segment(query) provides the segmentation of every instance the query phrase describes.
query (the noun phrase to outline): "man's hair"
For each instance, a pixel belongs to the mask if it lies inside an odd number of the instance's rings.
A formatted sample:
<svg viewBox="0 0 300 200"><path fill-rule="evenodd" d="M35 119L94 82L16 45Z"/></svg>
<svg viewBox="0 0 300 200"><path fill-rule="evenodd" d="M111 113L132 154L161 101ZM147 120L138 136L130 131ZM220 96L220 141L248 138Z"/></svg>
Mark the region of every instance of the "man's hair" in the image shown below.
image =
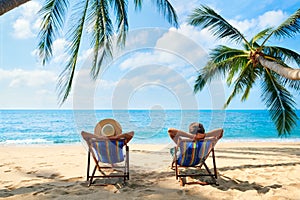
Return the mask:
<svg viewBox="0 0 300 200"><path fill-rule="evenodd" d="M201 133L205 133L205 131L204 127L201 123L197 122L194 122L190 124L189 127L189 132L193 134Z"/></svg>

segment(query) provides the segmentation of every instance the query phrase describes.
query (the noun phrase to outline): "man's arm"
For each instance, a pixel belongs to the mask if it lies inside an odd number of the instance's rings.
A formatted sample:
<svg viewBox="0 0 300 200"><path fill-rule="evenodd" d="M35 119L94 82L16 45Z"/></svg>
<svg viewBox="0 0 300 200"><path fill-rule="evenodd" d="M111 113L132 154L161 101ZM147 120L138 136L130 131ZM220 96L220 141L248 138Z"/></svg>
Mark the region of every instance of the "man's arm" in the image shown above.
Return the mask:
<svg viewBox="0 0 300 200"><path fill-rule="evenodd" d="M168 131L168 133L172 140L177 144L180 137L186 137L184 138L194 139L195 135L190 133L185 132L174 128L169 128Z"/></svg>
<svg viewBox="0 0 300 200"><path fill-rule="evenodd" d="M207 132L205 137L207 138L208 137L216 137L218 139L222 138L224 130L221 128L217 128L219 129L210 130L212 131Z"/></svg>

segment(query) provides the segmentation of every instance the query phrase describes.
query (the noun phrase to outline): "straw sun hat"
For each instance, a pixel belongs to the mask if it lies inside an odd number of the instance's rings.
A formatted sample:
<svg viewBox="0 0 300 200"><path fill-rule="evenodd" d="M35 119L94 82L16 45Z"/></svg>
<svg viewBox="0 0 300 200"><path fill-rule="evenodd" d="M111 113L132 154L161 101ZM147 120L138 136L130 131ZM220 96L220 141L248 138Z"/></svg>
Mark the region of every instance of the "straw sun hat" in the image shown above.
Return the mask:
<svg viewBox="0 0 300 200"><path fill-rule="evenodd" d="M104 119L97 123L97 124L94 130L94 134L102 136L111 136L118 135L122 133L122 130L121 126L116 120L112 119Z"/></svg>

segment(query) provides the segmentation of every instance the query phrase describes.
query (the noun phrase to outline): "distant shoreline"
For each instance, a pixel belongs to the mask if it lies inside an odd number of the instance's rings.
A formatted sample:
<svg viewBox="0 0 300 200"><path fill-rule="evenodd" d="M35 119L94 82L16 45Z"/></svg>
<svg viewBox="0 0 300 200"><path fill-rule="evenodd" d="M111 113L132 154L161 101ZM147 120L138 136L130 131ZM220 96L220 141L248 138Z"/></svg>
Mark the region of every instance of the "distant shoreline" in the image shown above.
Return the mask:
<svg viewBox="0 0 300 200"><path fill-rule="evenodd" d="M244 140L236 140L220 139L218 143L226 145L226 146L232 144L257 144L261 145L266 144L288 144L299 143L300 146L300 138L296 138L298 139L283 139L285 140L277 139L279 140L275 139L266 140L268 139ZM72 143L10 143L0 144L0 147L37 147L58 146L56 147L65 146L85 146L84 142L76 142ZM175 144L170 140L169 142L165 143L138 143L132 142L128 145L130 146L158 146L174 146Z"/></svg>
<svg viewBox="0 0 300 200"><path fill-rule="evenodd" d="M196 109L162 109L164 110L156 109L133 109L135 108L131 109L71 109L73 108L66 109L52 108L46 109L48 108L43 109L35 108L19 108L15 109L9 108L0 108L0 111L226 111L224 112L229 111L268 111L268 110L263 108L261 109L238 109ZM296 111L300 111L300 108L297 108Z"/></svg>

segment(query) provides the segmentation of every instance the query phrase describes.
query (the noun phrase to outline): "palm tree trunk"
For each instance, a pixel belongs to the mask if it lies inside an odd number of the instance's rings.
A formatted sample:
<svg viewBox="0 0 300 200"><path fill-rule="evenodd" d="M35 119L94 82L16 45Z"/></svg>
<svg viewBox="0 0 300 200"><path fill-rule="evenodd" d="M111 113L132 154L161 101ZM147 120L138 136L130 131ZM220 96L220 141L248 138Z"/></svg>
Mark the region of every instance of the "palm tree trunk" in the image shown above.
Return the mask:
<svg viewBox="0 0 300 200"><path fill-rule="evenodd" d="M0 0L0 16L13 9L31 0Z"/></svg>
<svg viewBox="0 0 300 200"><path fill-rule="evenodd" d="M300 80L300 69L298 69L288 68L281 65L276 62L265 59L264 57L258 54L257 53L256 58L260 63L263 66L271 70L288 79L293 80Z"/></svg>

